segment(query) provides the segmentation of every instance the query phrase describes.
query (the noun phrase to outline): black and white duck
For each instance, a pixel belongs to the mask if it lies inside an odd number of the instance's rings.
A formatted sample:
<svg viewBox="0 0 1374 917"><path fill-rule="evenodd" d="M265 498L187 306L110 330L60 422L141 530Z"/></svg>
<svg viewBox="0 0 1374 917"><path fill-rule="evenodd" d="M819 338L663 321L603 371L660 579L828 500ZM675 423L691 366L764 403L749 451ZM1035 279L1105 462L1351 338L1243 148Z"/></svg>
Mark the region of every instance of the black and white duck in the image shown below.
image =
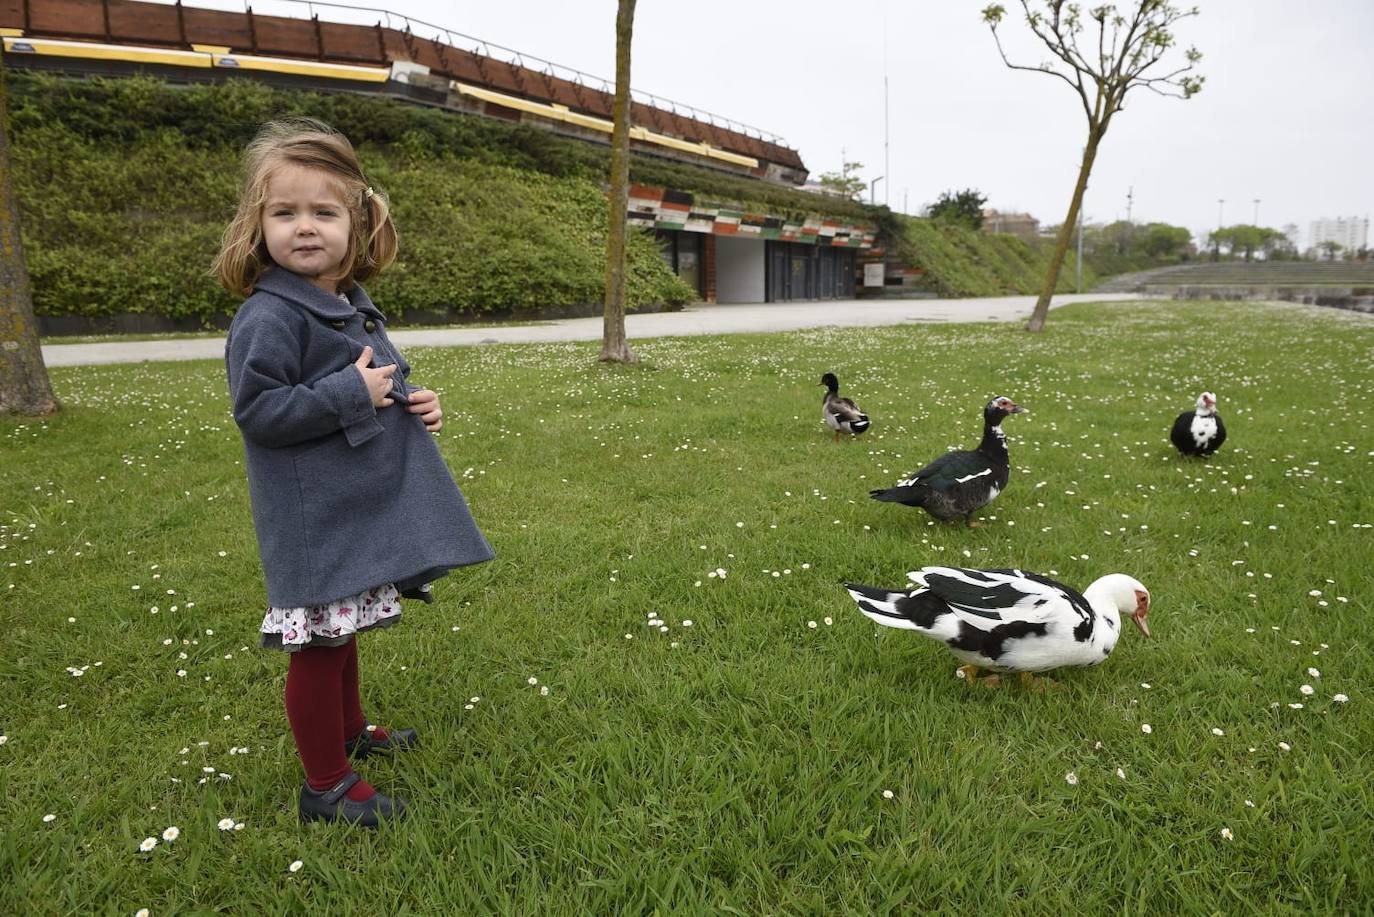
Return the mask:
<svg viewBox="0 0 1374 917"><path fill-rule="evenodd" d="M1061 667L1096 666L1109 657L1120 635L1122 614L1127 614L1147 638L1151 635L1146 619L1150 609L1150 592L1137 580L1120 572L1101 576L1081 593L1054 579L1016 569L974 569L932 566L907 574L916 587L904 592L847 583L848 591L862 613L883 626L916 631L941 642L966 665L960 669L965 678L975 679L980 668L1000 672L1036 673ZM1034 683L1033 674L1023 677Z"/></svg>
<svg viewBox="0 0 1374 917"><path fill-rule="evenodd" d="M973 526L972 514L992 501L1007 486L1010 469L1009 456L1001 423L1009 415L1030 412L1002 395L989 401L984 410L984 430L982 440L976 449L951 451L899 482L893 488L873 490L870 495L872 499L922 508L938 519L949 520L962 516Z"/></svg>
<svg viewBox="0 0 1374 917"><path fill-rule="evenodd" d="M832 373L826 372L821 379L821 384L827 386L827 392L823 399L822 416L824 421L835 433L835 441L839 442L841 432L859 436L870 427L869 417L849 398L840 396L838 392L839 385L837 377Z"/></svg>
<svg viewBox="0 0 1374 917"><path fill-rule="evenodd" d="M1226 440L1226 430L1220 416L1216 412L1216 397L1213 393L1204 391L1197 398L1195 410L1182 413L1177 418L1171 430L1171 441L1183 455L1196 456L1211 456Z"/></svg>

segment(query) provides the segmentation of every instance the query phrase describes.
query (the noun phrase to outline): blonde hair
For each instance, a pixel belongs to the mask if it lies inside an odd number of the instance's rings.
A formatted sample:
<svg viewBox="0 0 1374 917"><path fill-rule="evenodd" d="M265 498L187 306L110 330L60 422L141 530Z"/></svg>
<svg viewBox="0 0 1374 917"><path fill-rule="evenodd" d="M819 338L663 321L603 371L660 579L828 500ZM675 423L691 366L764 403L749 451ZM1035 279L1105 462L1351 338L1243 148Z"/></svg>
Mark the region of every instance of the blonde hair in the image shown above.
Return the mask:
<svg viewBox="0 0 1374 917"><path fill-rule="evenodd" d="M247 297L262 274L274 263L268 253L262 230L262 213L272 175L284 164L325 171L335 181L352 218L349 244L337 274L326 276L345 289L379 275L395 258L399 242L386 196L369 185L349 139L322 122L311 118L296 118L265 123L247 147L244 156L244 187L234 216L227 227L210 272L231 294Z"/></svg>

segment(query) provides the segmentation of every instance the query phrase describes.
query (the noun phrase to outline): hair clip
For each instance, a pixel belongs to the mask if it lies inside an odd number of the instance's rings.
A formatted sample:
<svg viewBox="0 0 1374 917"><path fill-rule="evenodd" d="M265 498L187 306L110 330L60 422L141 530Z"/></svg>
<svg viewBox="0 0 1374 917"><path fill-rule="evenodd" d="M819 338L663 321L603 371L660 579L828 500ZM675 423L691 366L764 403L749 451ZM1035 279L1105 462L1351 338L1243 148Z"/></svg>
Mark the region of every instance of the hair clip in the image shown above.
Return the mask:
<svg viewBox="0 0 1374 917"><path fill-rule="evenodd" d="M370 199L374 196L374 190L371 186L367 186L364 192L365 198Z"/></svg>

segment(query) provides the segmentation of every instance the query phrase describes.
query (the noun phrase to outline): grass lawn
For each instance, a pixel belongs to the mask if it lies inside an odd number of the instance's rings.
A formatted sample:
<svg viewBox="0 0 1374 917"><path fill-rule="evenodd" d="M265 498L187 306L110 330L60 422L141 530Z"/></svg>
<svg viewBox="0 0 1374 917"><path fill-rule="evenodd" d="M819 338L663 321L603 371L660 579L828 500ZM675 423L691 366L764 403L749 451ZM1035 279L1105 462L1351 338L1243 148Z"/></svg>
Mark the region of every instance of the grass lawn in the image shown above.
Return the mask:
<svg viewBox="0 0 1374 917"><path fill-rule="evenodd" d="M0 902L9 913L557 913L1368 913L1374 909L1374 665L1370 640L1374 571L1373 321L1337 310L1220 302L1065 306L1038 337L1008 325L933 325L636 342L641 366L599 366L594 342L411 350L414 378L441 391L448 419L440 443L499 559L440 581L436 605L412 607L402 626L361 638L364 698L373 721L420 728L422 749L359 766L370 782L412 801L412 818L374 833L295 821L301 770L281 709L285 660L254 645L264 600L237 435L218 362L55 369L63 411L50 419L0 420L0 823ZM843 581L899 586L907 571L930 563L1027 567L1082 588L1103 572L1130 572L1153 591L1150 642L1131 627L1104 666L1058 673L1059 692L967 686L945 649L912 633L877 628L855 610ZM1002 393L1034 411L1008 420L1012 483L973 530L866 497L953 446L977 442L983 403ZM1182 461L1167 442L1168 427L1204 387L1215 392L1231 438L1212 461ZM870 434L836 445L818 418L825 370L874 417Z"/></svg>

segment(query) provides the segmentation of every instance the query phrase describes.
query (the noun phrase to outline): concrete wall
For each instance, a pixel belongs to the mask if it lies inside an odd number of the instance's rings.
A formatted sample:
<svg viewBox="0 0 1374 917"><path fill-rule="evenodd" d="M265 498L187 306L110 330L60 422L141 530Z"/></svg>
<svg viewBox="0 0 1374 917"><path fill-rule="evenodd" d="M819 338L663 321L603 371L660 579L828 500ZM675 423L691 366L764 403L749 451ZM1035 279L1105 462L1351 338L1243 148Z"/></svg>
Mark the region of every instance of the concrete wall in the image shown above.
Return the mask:
<svg viewBox="0 0 1374 917"><path fill-rule="evenodd" d="M764 302L766 298L765 275L765 244L763 240L738 238L729 236L716 236L716 295L718 304Z"/></svg>

